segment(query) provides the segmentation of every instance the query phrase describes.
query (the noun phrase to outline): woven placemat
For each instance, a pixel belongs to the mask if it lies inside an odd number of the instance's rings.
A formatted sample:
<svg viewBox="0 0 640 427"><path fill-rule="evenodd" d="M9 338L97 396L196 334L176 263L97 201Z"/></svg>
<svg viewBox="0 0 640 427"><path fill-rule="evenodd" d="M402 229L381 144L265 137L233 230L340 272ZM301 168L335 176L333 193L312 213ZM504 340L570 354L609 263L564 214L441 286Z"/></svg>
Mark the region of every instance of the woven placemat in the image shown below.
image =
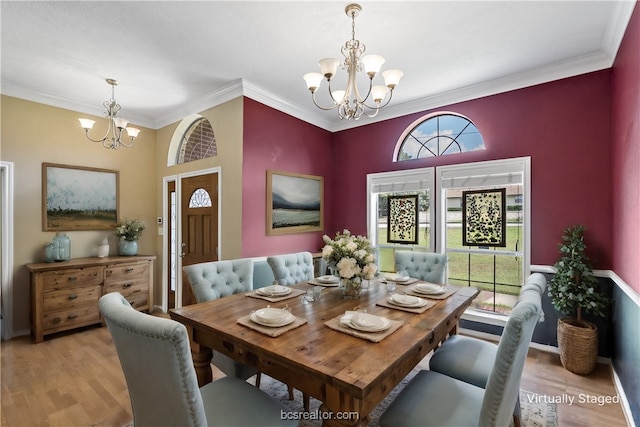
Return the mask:
<svg viewBox="0 0 640 427"><path fill-rule="evenodd" d="M344 326L340 322L340 320L343 315L341 315L326 322L325 323L326 326L337 331L378 343L401 327L404 322L390 319L391 325L387 330L379 332L363 332Z"/></svg>
<svg viewBox="0 0 640 427"><path fill-rule="evenodd" d="M337 287L339 286L339 282L333 283L324 283L314 279L307 281L307 283L318 286L329 287Z"/></svg>
<svg viewBox="0 0 640 427"><path fill-rule="evenodd" d="M292 289L291 293L283 296L273 297L266 296L261 294L256 291L249 292L245 294L245 296L262 299L271 302L277 302L285 300L299 296L307 292L305 290L297 289Z"/></svg>
<svg viewBox="0 0 640 427"><path fill-rule="evenodd" d="M419 307L405 307L388 302L388 297L386 296L377 302L376 305L388 308L419 314L424 313L428 309L434 306L438 302L432 301L426 301L426 305Z"/></svg>
<svg viewBox="0 0 640 427"><path fill-rule="evenodd" d="M406 294L420 297L425 298L440 300L446 299L447 298L458 291L460 288L452 286L445 286L445 292L441 294L426 294L414 291L414 286L408 286L405 291Z"/></svg>
<svg viewBox="0 0 640 427"><path fill-rule="evenodd" d="M291 323L287 325L280 327L270 327L261 325L254 322L250 319L250 315L246 315L238 319L237 323L244 326L261 333L272 337L276 337L307 323L306 319L295 316L295 320Z"/></svg>

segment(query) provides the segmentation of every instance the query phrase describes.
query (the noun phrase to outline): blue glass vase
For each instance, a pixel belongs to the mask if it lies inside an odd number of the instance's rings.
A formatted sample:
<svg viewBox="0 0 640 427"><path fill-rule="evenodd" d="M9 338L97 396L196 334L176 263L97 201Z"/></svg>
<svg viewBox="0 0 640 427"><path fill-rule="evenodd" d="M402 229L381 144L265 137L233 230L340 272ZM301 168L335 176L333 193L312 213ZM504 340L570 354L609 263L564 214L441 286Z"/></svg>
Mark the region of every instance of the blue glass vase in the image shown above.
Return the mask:
<svg viewBox="0 0 640 427"><path fill-rule="evenodd" d="M133 256L137 255L138 249L138 245L137 241L133 241L122 239L121 239L119 243L119 248L118 248L120 256Z"/></svg>

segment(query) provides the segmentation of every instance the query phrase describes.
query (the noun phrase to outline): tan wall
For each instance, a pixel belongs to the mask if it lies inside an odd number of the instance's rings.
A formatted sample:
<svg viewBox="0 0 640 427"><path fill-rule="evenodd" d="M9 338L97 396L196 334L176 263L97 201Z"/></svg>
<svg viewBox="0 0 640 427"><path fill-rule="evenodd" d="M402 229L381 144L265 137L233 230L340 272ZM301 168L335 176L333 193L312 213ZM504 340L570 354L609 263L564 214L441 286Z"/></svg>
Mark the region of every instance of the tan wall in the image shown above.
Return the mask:
<svg viewBox="0 0 640 427"><path fill-rule="evenodd" d="M80 116L97 120L93 135L97 135L104 118L48 106L11 97L1 96L1 109L0 160L14 163L15 178L14 223L13 334L18 335L28 333L30 328L29 287L29 274L23 264L43 261L43 247L55 236L54 232L42 231L41 167L44 162L118 170L120 174L120 219L140 218L148 224L139 243L139 253L157 255L154 297L155 306L161 302L164 280L163 276L162 239L156 225L156 217L162 216L163 190L163 177L215 167L222 168L222 230L221 259L238 258L242 252L242 193L242 97L200 113L210 121L214 130L218 148L218 156L167 168L167 156L172 136L178 123L156 130L141 128L141 133L133 147L107 151L101 144L88 141L77 120ZM117 240L110 231L77 231L67 233L71 240L71 258L97 255L97 246L105 237L109 237L111 254L117 254Z"/></svg>
<svg viewBox="0 0 640 427"><path fill-rule="evenodd" d="M144 127L133 147L107 151L100 143L93 143L86 139L77 119L81 116L97 120L94 137L106 119L9 97L1 96L1 118L0 159L14 164L15 179L14 232L13 328L14 335L29 332L29 275L23 264L43 261L43 247L55 236L54 232L42 231L41 164L45 162L120 170L120 210L119 215L121 219L140 218L150 226L143 234L139 243L139 253L144 254L156 254L158 246L154 223L157 215L156 154L156 131ZM110 238L111 254L117 254L115 235L108 231L76 231L67 233L71 240L71 257L96 256L97 246L106 236Z"/></svg>
<svg viewBox="0 0 640 427"><path fill-rule="evenodd" d="M179 123L173 124L157 130L157 150L156 154L157 170L157 207L158 216L162 216L163 192L163 177L174 177L181 174L217 167L221 168L222 187L220 201L222 210L221 215L222 228L221 233L221 259L228 259L240 257L242 252L242 165L243 143L243 107L242 96L226 103L199 113L210 121L215 134L217 146L217 156L183 164L167 167L168 152L173 135ZM159 304L162 299L162 291L163 278L158 278L155 299ZM158 238L156 250L159 256L158 264L163 265L162 252L162 240Z"/></svg>

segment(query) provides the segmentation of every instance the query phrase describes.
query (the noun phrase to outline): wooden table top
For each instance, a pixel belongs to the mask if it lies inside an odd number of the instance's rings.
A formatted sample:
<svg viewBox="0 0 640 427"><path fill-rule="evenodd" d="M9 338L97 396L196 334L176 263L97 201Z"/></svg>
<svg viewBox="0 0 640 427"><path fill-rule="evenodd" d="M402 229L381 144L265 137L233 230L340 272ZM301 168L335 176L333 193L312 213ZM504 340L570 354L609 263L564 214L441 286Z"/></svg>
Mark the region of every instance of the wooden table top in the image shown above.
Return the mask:
<svg viewBox="0 0 640 427"><path fill-rule="evenodd" d="M456 326L461 315L478 293L476 288L461 288L453 295L443 300L438 300L434 306L419 314L379 306L375 303L388 297L385 285L374 283L357 300L343 299L339 288L323 288L321 299L307 304L299 296L275 303L239 294L170 311L171 318L185 324L192 335L193 344L218 351L246 364L257 367L261 371L294 387L320 400L332 410L355 410L365 416ZM357 306L367 310L367 312L403 322L400 328L377 343L331 329L324 323ZM276 337L271 337L237 323L237 319L268 305L278 308L288 306L294 315L306 319L307 323ZM314 286L302 282L293 288L306 289ZM402 293L404 287L398 284L396 292Z"/></svg>

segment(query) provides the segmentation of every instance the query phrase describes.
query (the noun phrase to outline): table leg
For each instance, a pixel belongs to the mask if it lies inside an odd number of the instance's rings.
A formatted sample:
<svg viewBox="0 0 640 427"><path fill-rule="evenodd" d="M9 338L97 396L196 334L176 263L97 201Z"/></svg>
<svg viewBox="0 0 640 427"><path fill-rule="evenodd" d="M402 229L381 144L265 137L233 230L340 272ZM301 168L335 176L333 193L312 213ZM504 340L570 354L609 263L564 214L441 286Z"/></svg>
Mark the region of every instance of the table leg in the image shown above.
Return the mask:
<svg viewBox="0 0 640 427"><path fill-rule="evenodd" d="M211 362L213 355L212 349L208 347L195 342L193 338L193 328L188 326L187 327L187 332L189 336L192 357L199 387L201 387L211 382L212 382L212 375Z"/></svg>
<svg viewBox="0 0 640 427"><path fill-rule="evenodd" d="M325 400L319 410L324 413L322 427L368 427L370 419L368 410L363 413L362 401L330 386L327 386Z"/></svg>
<svg viewBox="0 0 640 427"><path fill-rule="evenodd" d="M212 382L212 375L211 362L213 354L212 350L210 348L199 345L196 343L192 343L192 347L191 351L199 387L201 387L211 382Z"/></svg>

